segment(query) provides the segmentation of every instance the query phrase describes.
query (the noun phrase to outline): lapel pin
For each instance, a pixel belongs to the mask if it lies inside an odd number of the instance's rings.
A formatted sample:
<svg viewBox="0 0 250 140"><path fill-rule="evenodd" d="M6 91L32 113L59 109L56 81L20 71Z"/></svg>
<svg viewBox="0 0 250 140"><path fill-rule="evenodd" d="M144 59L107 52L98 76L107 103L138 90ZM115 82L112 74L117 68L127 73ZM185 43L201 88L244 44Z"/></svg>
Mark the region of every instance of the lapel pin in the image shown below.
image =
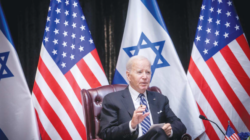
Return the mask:
<svg viewBox="0 0 250 140"><path fill-rule="evenodd" d="M152 100L157 100L155 98Z"/></svg>
<svg viewBox="0 0 250 140"><path fill-rule="evenodd" d="M159 114L163 111L161 110L158 112L157 113Z"/></svg>

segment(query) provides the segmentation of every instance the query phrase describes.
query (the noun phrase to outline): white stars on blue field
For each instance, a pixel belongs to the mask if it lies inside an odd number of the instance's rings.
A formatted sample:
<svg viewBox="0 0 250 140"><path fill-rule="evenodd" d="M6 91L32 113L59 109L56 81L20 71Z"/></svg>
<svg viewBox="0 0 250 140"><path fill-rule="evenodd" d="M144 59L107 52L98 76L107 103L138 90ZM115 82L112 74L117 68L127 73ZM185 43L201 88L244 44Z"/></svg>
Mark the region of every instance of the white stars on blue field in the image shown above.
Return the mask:
<svg viewBox="0 0 250 140"><path fill-rule="evenodd" d="M49 8L43 42L45 47L53 59L60 69L64 74L70 70L75 64L87 54L92 51L95 47L92 39L84 16L78 2L66 0L57 0L52 2Z"/></svg>
<svg viewBox="0 0 250 140"><path fill-rule="evenodd" d="M197 28L195 39L194 41L200 53L204 59L206 61L228 44L243 33L242 29L241 29L237 14L236 13L233 6L232 5L232 1L230 0L204 0L202 5L201 8L201 12L199 18L199 22Z"/></svg>

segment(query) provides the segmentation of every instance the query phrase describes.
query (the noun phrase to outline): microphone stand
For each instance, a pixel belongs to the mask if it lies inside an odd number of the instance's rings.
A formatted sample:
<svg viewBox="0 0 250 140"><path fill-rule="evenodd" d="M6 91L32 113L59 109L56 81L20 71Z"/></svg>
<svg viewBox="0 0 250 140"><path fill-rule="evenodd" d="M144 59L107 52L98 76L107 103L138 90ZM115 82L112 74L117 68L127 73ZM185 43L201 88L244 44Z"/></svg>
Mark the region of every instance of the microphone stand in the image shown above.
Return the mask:
<svg viewBox="0 0 250 140"><path fill-rule="evenodd" d="M215 124L223 134L225 137L226 135L225 134L218 125L214 122L206 118L205 116L201 115L199 117L200 119L209 121Z"/></svg>

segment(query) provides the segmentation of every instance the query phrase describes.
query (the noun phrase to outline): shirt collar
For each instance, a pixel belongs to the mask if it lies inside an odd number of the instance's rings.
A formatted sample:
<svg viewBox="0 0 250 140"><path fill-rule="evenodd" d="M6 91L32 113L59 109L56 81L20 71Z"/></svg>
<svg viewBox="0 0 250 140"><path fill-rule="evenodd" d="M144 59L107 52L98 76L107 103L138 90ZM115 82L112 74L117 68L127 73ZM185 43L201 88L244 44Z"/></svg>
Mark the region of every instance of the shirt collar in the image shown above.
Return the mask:
<svg viewBox="0 0 250 140"><path fill-rule="evenodd" d="M132 98L134 101L137 100L138 97L140 93L138 92L129 85L129 87L128 87ZM146 99L147 99L147 96L146 91L143 93Z"/></svg>

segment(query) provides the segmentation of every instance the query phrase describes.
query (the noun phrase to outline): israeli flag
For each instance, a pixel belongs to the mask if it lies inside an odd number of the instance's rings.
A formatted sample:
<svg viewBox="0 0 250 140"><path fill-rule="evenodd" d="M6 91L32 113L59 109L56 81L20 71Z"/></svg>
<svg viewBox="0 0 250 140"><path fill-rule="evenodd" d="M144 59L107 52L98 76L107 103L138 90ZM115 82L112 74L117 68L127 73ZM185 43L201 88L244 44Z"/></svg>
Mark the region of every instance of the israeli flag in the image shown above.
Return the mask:
<svg viewBox="0 0 250 140"><path fill-rule="evenodd" d="M31 94L28 88L21 66L15 49L4 17L2 9L0 3L0 64L0 140L39 140L39 133L36 120L35 114L35 110L32 104L31 98Z"/></svg>
<svg viewBox="0 0 250 140"><path fill-rule="evenodd" d="M129 58L136 55L141 55L147 57L151 63L152 77L151 81L150 86L156 86L160 88L163 94L167 96L170 102L170 106L176 115L180 118L187 128L187 133L191 135L194 138L198 137L204 131L204 127L202 121L198 119L199 113L197 106L190 89L187 79L186 75L177 54L162 17L159 10L156 0L130 0L128 10L125 28L122 42L114 78L113 80L113 84L128 84L128 80L126 78L126 64Z"/></svg>

